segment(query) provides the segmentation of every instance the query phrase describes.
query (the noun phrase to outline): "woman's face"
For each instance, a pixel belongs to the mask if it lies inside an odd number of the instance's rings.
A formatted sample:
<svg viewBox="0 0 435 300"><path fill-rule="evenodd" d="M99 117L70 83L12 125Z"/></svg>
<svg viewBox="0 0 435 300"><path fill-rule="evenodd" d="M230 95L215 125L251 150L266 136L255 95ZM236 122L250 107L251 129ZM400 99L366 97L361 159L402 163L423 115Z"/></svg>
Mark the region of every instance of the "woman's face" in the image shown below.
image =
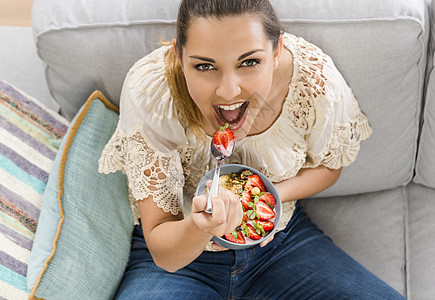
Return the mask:
<svg viewBox="0 0 435 300"><path fill-rule="evenodd" d="M258 133L257 125L267 123L269 120L261 120L261 111L268 108L268 97L272 84L273 71L280 54L281 48L273 49L272 41L266 38L260 18L248 15L240 15L220 19L212 18L198 18L192 20L187 33L187 40L180 58L187 84L188 89L191 96L203 115L205 132L211 136L220 126L228 123L235 134L237 141L250 134Z"/></svg>

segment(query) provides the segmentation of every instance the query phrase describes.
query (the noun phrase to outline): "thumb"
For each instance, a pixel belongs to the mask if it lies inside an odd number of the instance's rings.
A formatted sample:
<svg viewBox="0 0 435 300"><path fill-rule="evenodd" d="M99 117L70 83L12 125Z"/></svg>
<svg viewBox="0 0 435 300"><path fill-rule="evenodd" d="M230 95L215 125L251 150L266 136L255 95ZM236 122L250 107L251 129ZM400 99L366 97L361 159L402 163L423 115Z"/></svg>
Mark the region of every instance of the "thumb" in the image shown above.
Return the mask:
<svg viewBox="0 0 435 300"><path fill-rule="evenodd" d="M207 180L206 182L206 186L209 190L211 188L212 184L212 180Z"/></svg>
<svg viewBox="0 0 435 300"><path fill-rule="evenodd" d="M192 201L192 213L203 212L206 206L206 199L204 195L198 195L200 196L195 196Z"/></svg>

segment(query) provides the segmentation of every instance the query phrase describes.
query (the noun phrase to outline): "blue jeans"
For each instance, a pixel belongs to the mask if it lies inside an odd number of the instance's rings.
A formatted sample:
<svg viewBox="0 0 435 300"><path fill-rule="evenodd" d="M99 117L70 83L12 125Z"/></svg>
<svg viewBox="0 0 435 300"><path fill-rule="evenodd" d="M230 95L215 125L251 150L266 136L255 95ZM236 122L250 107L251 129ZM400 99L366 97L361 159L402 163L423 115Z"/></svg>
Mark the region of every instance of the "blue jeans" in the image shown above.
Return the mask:
<svg viewBox="0 0 435 300"><path fill-rule="evenodd" d="M308 218L299 205L286 229L277 233L273 241L263 248L257 246L244 250L216 252L204 252L190 264L174 273L167 272L155 265L144 241L143 234L140 226L136 226L133 236L130 258L125 274L117 294L117 299L196 299L315 299L405 299L400 294L362 266L339 248Z"/></svg>

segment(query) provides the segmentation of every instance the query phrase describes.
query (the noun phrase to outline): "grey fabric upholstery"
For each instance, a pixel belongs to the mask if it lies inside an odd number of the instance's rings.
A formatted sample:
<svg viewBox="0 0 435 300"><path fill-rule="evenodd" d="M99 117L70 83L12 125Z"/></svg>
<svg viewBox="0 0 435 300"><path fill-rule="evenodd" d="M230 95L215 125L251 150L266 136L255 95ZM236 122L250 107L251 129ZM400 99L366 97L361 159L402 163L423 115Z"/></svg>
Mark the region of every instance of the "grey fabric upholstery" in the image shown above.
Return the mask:
<svg viewBox="0 0 435 300"><path fill-rule="evenodd" d="M432 188L435 188L435 138L435 72L434 68L435 42L435 4L431 1L430 8L430 36L428 60L426 73L427 79L427 86L423 116L423 124L421 132L421 139L419 145L419 151L417 159L415 182Z"/></svg>
<svg viewBox="0 0 435 300"><path fill-rule="evenodd" d="M405 238L406 228L405 223L407 212L408 195L405 186L379 192L328 198L309 199L301 202L311 219L340 247L363 265L403 294L406 294L406 275L405 271L406 255L406 242Z"/></svg>
<svg viewBox="0 0 435 300"><path fill-rule="evenodd" d="M383 1L381 5L375 0L355 5L354 2L337 0L325 1L273 1L286 29L316 44L332 57L354 91L362 109L367 115L374 130L373 136L363 144L357 161L344 171L338 183L320 196L342 195L383 190L407 184L412 180L417 146L418 130L424 83L428 32L427 11L424 0L395 0ZM32 13L35 41L39 55L46 64L46 76L51 93L60 105L63 113L71 119L93 89L99 89L114 103L119 103L119 96L125 74L135 61L159 46L159 37L170 40L174 37L176 14L179 0L168 0L156 2L151 0L121 4L117 1L105 1L103 5L75 0L64 3L50 0L37 0Z"/></svg>
<svg viewBox="0 0 435 300"><path fill-rule="evenodd" d="M1 45L0 50L0 79L8 82L27 94L39 100L45 105L55 111L59 110L59 104L52 99L46 83L42 61L38 58L32 35L32 29L28 27L0 26Z"/></svg>
<svg viewBox="0 0 435 300"><path fill-rule="evenodd" d="M409 185L409 207L407 245L407 254L406 258L408 295L410 299L435 299L435 293L434 275L435 265L435 190L430 188L414 184Z"/></svg>
<svg viewBox="0 0 435 300"><path fill-rule="evenodd" d="M435 299L435 195L435 83L433 65L435 42L435 9L430 0L369 0L365 1L315 0L283 1L272 0L287 30L316 44L331 56L353 90L374 131L372 137L362 143L360 154L356 162L344 170L337 184L315 197L301 202L311 218L343 249L361 263L410 299ZM135 61L159 46L159 38L170 40L174 35L174 24L179 0L107 1L72 1L35 0L32 14L34 45L29 29L0 27L0 37L10 43L0 49L0 77L54 108L60 106L63 114L71 119L93 90L99 89L115 103L119 103L119 95L125 74Z"/></svg>

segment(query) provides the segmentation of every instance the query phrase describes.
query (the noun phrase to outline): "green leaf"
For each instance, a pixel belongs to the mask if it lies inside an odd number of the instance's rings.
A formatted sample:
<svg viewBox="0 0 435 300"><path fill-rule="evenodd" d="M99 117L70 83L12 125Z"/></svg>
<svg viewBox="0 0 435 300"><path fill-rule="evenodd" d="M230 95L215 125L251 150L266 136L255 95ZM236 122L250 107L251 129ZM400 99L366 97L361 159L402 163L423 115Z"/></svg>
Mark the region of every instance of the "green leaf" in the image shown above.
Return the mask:
<svg viewBox="0 0 435 300"><path fill-rule="evenodd" d="M265 234L265 231L262 224L259 223L255 220L253 220L254 228L255 228L257 233L262 236L266 235Z"/></svg>
<svg viewBox="0 0 435 300"><path fill-rule="evenodd" d="M254 207L254 203L252 202L248 202L247 205L252 208Z"/></svg>
<svg viewBox="0 0 435 300"><path fill-rule="evenodd" d="M254 219L257 214L255 211L252 211L252 212L249 217L250 219Z"/></svg>
<svg viewBox="0 0 435 300"><path fill-rule="evenodd" d="M225 125L220 127L219 130L222 131L228 128L229 126L229 125L227 122Z"/></svg>
<svg viewBox="0 0 435 300"><path fill-rule="evenodd" d="M233 238L236 239L237 239L238 235L236 230L235 229L232 233Z"/></svg>
<svg viewBox="0 0 435 300"><path fill-rule="evenodd" d="M244 170L242 173L242 175L248 177L253 174L250 170Z"/></svg>

